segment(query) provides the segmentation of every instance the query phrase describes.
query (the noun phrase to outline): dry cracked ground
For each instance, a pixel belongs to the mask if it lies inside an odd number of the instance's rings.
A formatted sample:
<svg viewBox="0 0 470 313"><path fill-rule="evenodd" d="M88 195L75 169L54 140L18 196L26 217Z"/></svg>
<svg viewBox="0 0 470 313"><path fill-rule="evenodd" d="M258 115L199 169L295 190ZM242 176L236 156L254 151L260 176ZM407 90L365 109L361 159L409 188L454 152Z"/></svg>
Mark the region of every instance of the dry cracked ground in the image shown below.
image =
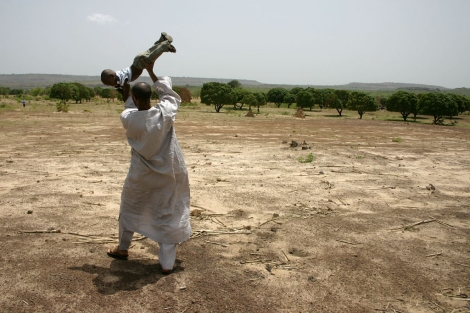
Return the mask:
<svg viewBox="0 0 470 313"><path fill-rule="evenodd" d="M218 114L206 106L182 107L175 126L186 161L191 181L193 238L178 247L178 266L172 275L161 276L157 255L159 247L149 239L136 236L128 261L111 260L104 252L116 242L117 222L121 188L128 168L129 150L119 118L120 105L102 103L71 106L70 113L56 113L50 105L39 103L23 108L4 99L11 109L0 111L0 233L2 252L0 256L0 311L5 312L332 312L470 312L470 128L464 127L470 116L461 116L460 127L432 126L427 119L419 123L386 120L378 113L368 114L361 121L353 111L338 119L331 110L308 112L305 119L293 118L294 110L267 108L253 118L245 117L246 111L229 111Z"/></svg>

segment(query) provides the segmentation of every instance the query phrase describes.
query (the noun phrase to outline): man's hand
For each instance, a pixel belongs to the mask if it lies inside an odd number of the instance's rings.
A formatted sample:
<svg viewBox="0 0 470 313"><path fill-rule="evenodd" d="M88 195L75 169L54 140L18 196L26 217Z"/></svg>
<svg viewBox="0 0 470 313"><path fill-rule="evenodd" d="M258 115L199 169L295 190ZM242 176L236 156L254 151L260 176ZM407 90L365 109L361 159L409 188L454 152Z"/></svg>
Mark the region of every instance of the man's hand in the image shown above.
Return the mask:
<svg viewBox="0 0 470 313"><path fill-rule="evenodd" d="M154 83L158 80L157 76L155 75L153 71L154 63L147 63L143 58L142 60L149 75Z"/></svg>
<svg viewBox="0 0 470 313"><path fill-rule="evenodd" d="M145 68L147 71L148 72L153 71L154 64L155 62L150 63L146 62L143 58L142 61L144 64Z"/></svg>

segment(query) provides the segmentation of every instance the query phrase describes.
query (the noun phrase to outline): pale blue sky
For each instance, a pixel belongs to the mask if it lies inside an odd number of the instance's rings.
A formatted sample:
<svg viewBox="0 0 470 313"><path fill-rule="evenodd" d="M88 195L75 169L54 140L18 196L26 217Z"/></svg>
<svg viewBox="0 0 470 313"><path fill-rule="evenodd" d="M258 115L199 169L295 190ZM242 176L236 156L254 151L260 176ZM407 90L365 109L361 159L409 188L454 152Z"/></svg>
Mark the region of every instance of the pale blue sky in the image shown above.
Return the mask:
<svg viewBox="0 0 470 313"><path fill-rule="evenodd" d="M385 82L432 84L451 88L470 87L470 0L327 0L321 1L281 0L167 0L115 1L93 0L0 0L0 74L46 73L53 74L99 75L103 68L119 69L129 66L136 54L150 47L163 30L173 36L177 54L166 53L156 62L156 74L175 76L240 79L250 79L265 83L293 84L334 85L356 82L378 83Z"/></svg>

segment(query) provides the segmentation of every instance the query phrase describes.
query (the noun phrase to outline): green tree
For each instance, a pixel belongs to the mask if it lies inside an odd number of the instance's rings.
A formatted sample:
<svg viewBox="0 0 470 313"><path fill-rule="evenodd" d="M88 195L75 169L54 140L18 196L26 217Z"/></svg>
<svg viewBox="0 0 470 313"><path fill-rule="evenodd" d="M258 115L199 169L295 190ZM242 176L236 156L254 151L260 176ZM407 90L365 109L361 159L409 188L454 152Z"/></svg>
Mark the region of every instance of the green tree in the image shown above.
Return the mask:
<svg viewBox="0 0 470 313"><path fill-rule="evenodd" d="M32 96L36 96L34 97L42 95L43 91L43 89L39 87L35 87L37 88L34 88L30 90L30 95Z"/></svg>
<svg viewBox="0 0 470 313"><path fill-rule="evenodd" d="M96 97L95 96L95 92L94 89L90 88L91 87L86 87L86 98L85 96L86 101L90 102L92 98Z"/></svg>
<svg viewBox="0 0 470 313"><path fill-rule="evenodd" d="M339 116L342 116L342 112L347 106L348 101L350 92L347 90L334 90L329 96L327 100L329 101L328 106L332 108L335 108L339 114Z"/></svg>
<svg viewBox="0 0 470 313"><path fill-rule="evenodd" d="M109 102L112 97L112 91L114 91L114 88L102 88L101 93L101 97L108 100L106 101Z"/></svg>
<svg viewBox="0 0 470 313"><path fill-rule="evenodd" d="M14 89L9 89L9 94L12 95L21 95L25 93L26 92L22 89L16 88L12 88Z"/></svg>
<svg viewBox="0 0 470 313"><path fill-rule="evenodd" d="M387 106L388 98L384 97L378 97L377 101L380 105L380 109L382 110L387 108Z"/></svg>
<svg viewBox="0 0 470 313"><path fill-rule="evenodd" d="M360 120L362 117L365 112L372 111L377 111L378 107L373 97L365 93L356 91L353 91L349 96L348 104L347 105L348 109L357 111L360 116Z"/></svg>
<svg viewBox="0 0 470 313"><path fill-rule="evenodd" d="M59 99L65 104L68 100L72 98L76 89L74 88L75 86L68 83L56 83L58 84L54 84L51 88L50 95L51 98Z"/></svg>
<svg viewBox="0 0 470 313"><path fill-rule="evenodd" d="M388 99L386 103L387 111L396 112L400 112L405 122L408 116L408 115L412 113L417 112L417 107L418 99L416 94L405 91L398 91L391 95Z"/></svg>
<svg viewBox="0 0 470 313"><path fill-rule="evenodd" d="M317 103L319 105L320 109L323 109L327 104L329 96L334 92L332 89L317 89L314 91L315 103Z"/></svg>
<svg viewBox="0 0 470 313"><path fill-rule="evenodd" d="M275 105L279 108L283 102L284 100L284 98L288 92L286 89L278 87L279 88L274 88L269 90L267 94L267 100L270 102L275 103Z"/></svg>
<svg viewBox="0 0 470 313"><path fill-rule="evenodd" d="M0 95L2 95L6 96L10 94L10 88L8 87L0 87Z"/></svg>
<svg viewBox="0 0 470 313"><path fill-rule="evenodd" d="M236 94L237 99L234 104L234 109L238 108L237 107L241 110L244 104L243 99L247 94L251 94L251 92L245 89L239 88L233 88L233 90Z"/></svg>
<svg viewBox="0 0 470 313"><path fill-rule="evenodd" d="M245 94L242 100L242 103L245 104L249 105L249 110L251 110L251 106L257 106L258 102L258 100L254 94L252 93L249 93Z"/></svg>
<svg viewBox="0 0 470 313"><path fill-rule="evenodd" d="M201 91L201 102L207 105L213 105L217 113L219 113L221 108L225 105L234 104L237 100L237 95L233 89L229 85L216 82L210 82L203 84Z"/></svg>
<svg viewBox="0 0 470 313"><path fill-rule="evenodd" d="M449 94L450 97L457 103L458 107L458 111L459 113L463 113L469 110L470 110L470 100L466 97L462 95L453 94Z"/></svg>
<svg viewBox="0 0 470 313"><path fill-rule="evenodd" d="M304 90L302 91L301 91L297 94L296 99L297 107L302 107L302 109L307 108L307 106L310 110L310 112L315 104L315 99L312 94L313 93L306 91L308 90Z"/></svg>
<svg viewBox="0 0 470 313"><path fill-rule="evenodd" d="M76 82L71 84L77 87L73 95L73 99L78 103L78 102L82 103L82 99L86 99L88 95L87 87L86 87L82 84Z"/></svg>
<svg viewBox="0 0 470 313"><path fill-rule="evenodd" d="M304 90L303 88L299 87L295 87L293 88L288 92L294 95L297 95L300 91Z"/></svg>
<svg viewBox="0 0 470 313"><path fill-rule="evenodd" d="M99 86L95 86L93 89L95 93L95 95L101 97L102 92L103 88Z"/></svg>
<svg viewBox="0 0 470 313"><path fill-rule="evenodd" d="M257 100L257 111L259 114L260 110L260 106L266 105L267 97L265 93L261 92L256 92L258 93L254 93L255 96Z"/></svg>
<svg viewBox="0 0 470 313"><path fill-rule="evenodd" d="M444 120L444 116L454 116L458 115L458 105L449 95L437 92L431 92L433 93L422 94L418 101L418 112L425 115L430 115L434 117L433 124L441 124Z"/></svg>
<svg viewBox="0 0 470 313"><path fill-rule="evenodd" d="M340 116L342 115L342 111L345 107L348 100L349 93L345 90L331 90L328 94L326 98L324 100L324 105L327 107L336 109Z"/></svg>
<svg viewBox="0 0 470 313"><path fill-rule="evenodd" d="M296 94L294 94L290 92L286 94L283 101L285 103L287 103L288 107L289 109L291 105L296 102Z"/></svg>
<svg viewBox="0 0 470 313"><path fill-rule="evenodd" d="M238 80L232 80L226 84L233 88L241 88L242 85L241 84Z"/></svg>
<svg viewBox="0 0 470 313"><path fill-rule="evenodd" d="M45 87L42 94L46 96L49 96L50 97L51 90L52 86L49 86Z"/></svg>

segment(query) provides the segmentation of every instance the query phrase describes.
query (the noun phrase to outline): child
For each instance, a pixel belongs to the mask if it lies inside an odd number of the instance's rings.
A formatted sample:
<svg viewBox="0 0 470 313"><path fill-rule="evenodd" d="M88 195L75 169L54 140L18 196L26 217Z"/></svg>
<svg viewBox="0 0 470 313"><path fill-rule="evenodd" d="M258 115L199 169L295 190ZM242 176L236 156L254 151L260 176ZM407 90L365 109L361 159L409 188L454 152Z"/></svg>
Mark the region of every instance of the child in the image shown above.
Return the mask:
<svg viewBox="0 0 470 313"><path fill-rule="evenodd" d="M162 32L159 40L155 42L153 46L147 50L137 55L134 59L133 64L129 67L119 71L116 71L108 69L103 70L101 74L101 81L106 85L113 86L117 89L121 89L127 79L130 82L136 80L142 73L145 66L143 59L147 63L152 63L164 52L168 52L176 53L175 47L171 44L173 40L171 36L164 32Z"/></svg>

